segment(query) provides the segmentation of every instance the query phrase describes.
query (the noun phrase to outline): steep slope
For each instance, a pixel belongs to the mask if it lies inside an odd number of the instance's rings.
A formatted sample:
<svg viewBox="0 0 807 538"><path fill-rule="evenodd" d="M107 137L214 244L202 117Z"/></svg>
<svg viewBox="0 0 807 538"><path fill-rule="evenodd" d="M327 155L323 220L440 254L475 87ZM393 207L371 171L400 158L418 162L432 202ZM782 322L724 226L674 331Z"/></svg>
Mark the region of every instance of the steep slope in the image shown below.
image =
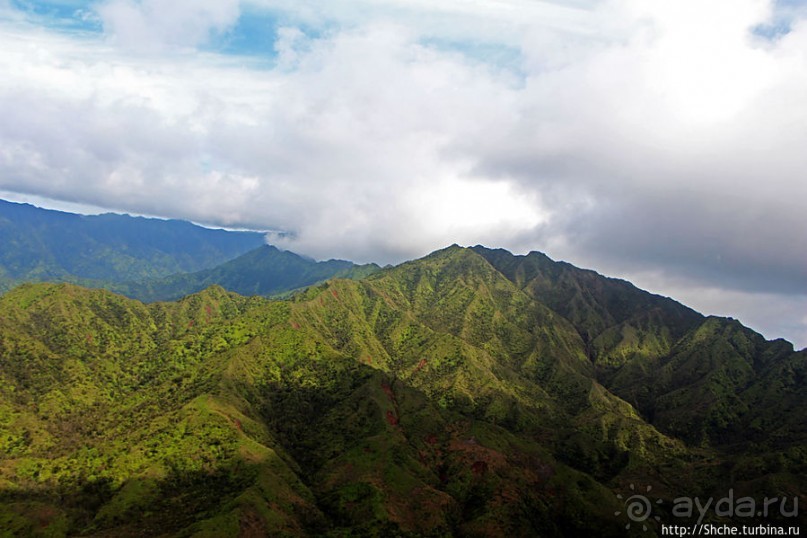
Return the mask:
<svg viewBox="0 0 807 538"><path fill-rule="evenodd" d="M594 368L585 356L583 343L569 322L524 294L473 251L454 246L416 261L377 274L356 284L338 280L329 284L330 298L318 288L310 291L320 295L315 309L328 305L328 318L313 316L305 320L329 340L358 359L388 371L448 409L539 438L558 449L559 455L599 478L609 478L630 463L644 466L680 448L641 420L630 406L607 391L594 379Z"/></svg>
<svg viewBox="0 0 807 538"><path fill-rule="evenodd" d="M41 209L27 204L19 204L0 200L0 277L0 292L5 279L7 289L13 283L27 281L70 281L96 285L165 276L173 273L195 271L220 264L263 244L263 234L248 232L233 232L203 228L184 221L169 221L111 214L87 216Z"/></svg>
<svg viewBox="0 0 807 538"><path fill-rule="evenodd" d="M290 291L335 277L358 278L368 275L380 269L376 264L358 265L342 260L331 260L318 262L287 251L280 250L273 246L264 245L219 266L193 273L178 274L163 278L131 283L112 287L117 291L126 295L143 301L174 300L202 290L212 285L219 285L230 291L245 295L271 295Z"/></svg>
<svg viewBox="0 0 807 538"><path fill-rule="evenodd" d="M619 310L601 297L619 298L605 278L594 318L619 324L642 317L644 309L663 311L649 318L672 340L661 354L633 355L619 365L607 363L609 390L582 326L586 316L568 319L509 273L500 270L477 251L454 246L358 281L339 279L316 285L283 301L240 297L215 286L175 303L144 304L105 292L66 285L23 285L0 298L0 527L13 535L156 536L647 536L640 524L625 530L624 505L617 496L632 484L649 485L664 503L653 509L667 523L693 523L671 515L671 500L679 496L760 495L798 497L807 485L804 418L806 355L783 342L768 342L730 319L702 318L689 330L661 326L665 315L676 321L691 314L643 297ZM629 304L644 292L633 289L622 300ZM704 521L726 523L711 512Z"/></svg>
<svg viewBox="0 0 807 538"><path fill-rule="evenodd" d="M551 535L562 535L565 529L618 527L606 517L618 506L606 488L556 460L550 451L528 437L519 437L492 422L459 413L460 405L437 403L390 372L363 364L339 342L321 337L316 315L332 330L359 284L340 280L335 285L292 303L239 298L214 288L176 303L147 306L106 293L61 285L22 286L0 299L2 311L2 446L0 522L21 534L110 536L199 535L421 535L435 532L490 535L511 528L522 534L537 526Z"/></svg>
<svg viewBox="0 0 807 538"><path fill-rule="evenodd" d="M295 476L296 465L274 444L266 426L243 414L242 396L220 391L232 350L254 338L259 321L243 315L250 309L250 301L215 288L177 303L146 306L103 291L79 289L68 285L26 285L2 297L2 421L4 431L0 475L4 498L0 512L2 527L16 529L18 535L34 535L41 530L49 535L150 536L178 532L184 528L229 533L226 529L239 528L238 513L261 522L267 532L299 527L295 510L308 513L316 526L318 511L307 488ZM261 310L260 324L284 316L284 307ZM275 506L269 523L259 517L270 500Z"/></svg>
<svg viewBox="0 0 807 538"><path fill-rule="evenodd" d="M804 427L797 426L807 420L804 410L799 411L794 399L807 397L807 385L803 384L806 352L795 353L791 344L782 340L769 342L735 320L711 317L676 343L670 353L649 364L627 364L613 376L612 390L633 402L659 427L694 444L725 445L752 441L764 450L771 450L780 444L771 433L789 423L787 441L804 443Z"/></svg>
<svg viewBox="0 0 807 538"><path fill-rule="evenodd" d="M643 291L626 281L605 277L593 271L581 269L564 262L555 262L542 253L532 252L525 256L517 256L501 249L493 250L478 246L472 248L481 255L519 287L573 323L586 343L592 360L598 365L617 366L644 356L656 356L669 352L673 343L702 322L703 316L673 300Z"/></svg>
<svg viewBox="0 0 807 538"><path fill-rule="evenodd" d="M662 431L696 445L726 445L753 440L760 450L769 450L777 444L774 440L784 435L788 443L804 442L804 428L795 425L807 421L807 415L795 402L807 389L800 381L805 351L796 355L791 344L782 340L770 342L733 319L712 317L706 318L673 300L648 293L627 282L610 278L560 262L554 262L541 253L533 252L525 256L516 256L504 250L493 250L478 246L472 249L483 256L519 287L571 321L586 342L591 359L597 367L597 378L610 390L635 406L637 410ZM771 427L777 431L785 422L787 432L770 438ZM773 386L788 387L776 398Z"/></svg>

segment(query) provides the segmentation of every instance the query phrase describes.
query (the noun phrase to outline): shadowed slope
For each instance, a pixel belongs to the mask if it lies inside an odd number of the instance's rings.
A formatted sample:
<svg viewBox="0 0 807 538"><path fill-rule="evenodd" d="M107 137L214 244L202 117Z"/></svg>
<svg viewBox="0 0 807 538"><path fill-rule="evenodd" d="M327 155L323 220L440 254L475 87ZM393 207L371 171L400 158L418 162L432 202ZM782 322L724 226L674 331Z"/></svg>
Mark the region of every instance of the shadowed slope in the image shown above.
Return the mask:
<svg viewBox="0 0 807 538"><path fill-rule="evenodd" d="M160 279L128 284L114 287L126 295L143 301L174 300L202 290L211 285L219 285L230 291L245 295L273 295L297 289L335 277L358 278L371 274L379 269L377 265L371 264L360 266L344 260L331 260L318 262L287 251L280 250L273 246L265 245L216 267L193 273L179 274Z"/></svg>
<svg viewBox="0 0 807 538"><path fill-rule="evenodd" d="M733 321L700 317L691 329L663 327L663 320L689 320L692 312L660 298L616 308L623 284L604 279L590 299L601 307L594 319L623 324L656 310L654 334L667 334L671 340L662 350L626 356L620 364L599 365L581 331L586 317L570 319L474 250L450 247L422 259L379 272L363 280L331 280L281 301L240 297L215 286L175 303L144 304L105 292L66 285L31 285L17 288L0 299L0 523L20 535L166 536L505 536L626 535L624 520L613 515L625 508L612 492L633 483L652 484L656 495L668 501L657 513L671 523L670 500L681 495L770 494L793 496L804 490L804 375L807 358L784 342L769 342ZM644 291L627 289L623 300L629 303Z"/></svg>

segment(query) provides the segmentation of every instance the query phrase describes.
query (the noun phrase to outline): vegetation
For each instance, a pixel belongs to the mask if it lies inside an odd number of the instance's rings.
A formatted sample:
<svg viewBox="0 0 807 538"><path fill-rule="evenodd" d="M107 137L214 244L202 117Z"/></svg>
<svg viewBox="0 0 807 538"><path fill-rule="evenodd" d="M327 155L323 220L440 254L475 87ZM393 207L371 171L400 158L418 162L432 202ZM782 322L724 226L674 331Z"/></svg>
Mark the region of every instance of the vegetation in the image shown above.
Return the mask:
<svg viewBox="0 0 807 538"><path fill-rule="evenodd" d="M113 214L87 216L41 209L27 204L19 204L0 200L0 278L0 293L15 283L30 281L66 281L94 287L102 287L115 283L163 277L176 273L196 271L215 266L264 244L263 234L252 232L234 232L208 229L183 221L152 219Z"/></svg>
<svg viewBox="0 0 807 538"><path fill-rule="evenodd" d="M705 317L675 302L544 257L453 246L418 260L356 279L336 279L315 285L282 300L239 296L216 285L175 302L142 303L112 293L64 284L25 284L0 297L0 536L617 536L649 534L613 514L625 509L617 495L631 484L652 485L664 518L676 496L724 496L732 487L738 495L800 496L806 487L807 351L796 352L786 341L769 342L733 320Z"/></svg>
<svg viewBox="0 0 807 538"><path fill-rule="evenodd" d="M203 228L184 221L169 221L112 214L86 216L47 210L0 200L0 243L5 247L0 252L0 295L24 282L68 282L90 287L104 288L146 302L176 300L215 284L244 295L276 296L335 277L362 278L380 269L376 264L358 265L342 260L315 261L265 244L263 234L252 232L235 232Z"/></svg>
<svg viewBox="0 0 807 538"><path fill-rule="evenodd" d="M173 300L198 292L212 285L218 285L242 295L256 295L271 296L281 294L333 278L360 278L371 274L379 269L378 265L370 264L361 266L342 260L315 261L288 251L283 251L273 246L263 245L221 265L193 273L181 273L162 278L128 283L110 287L115 291L145 302Z"/></svg>

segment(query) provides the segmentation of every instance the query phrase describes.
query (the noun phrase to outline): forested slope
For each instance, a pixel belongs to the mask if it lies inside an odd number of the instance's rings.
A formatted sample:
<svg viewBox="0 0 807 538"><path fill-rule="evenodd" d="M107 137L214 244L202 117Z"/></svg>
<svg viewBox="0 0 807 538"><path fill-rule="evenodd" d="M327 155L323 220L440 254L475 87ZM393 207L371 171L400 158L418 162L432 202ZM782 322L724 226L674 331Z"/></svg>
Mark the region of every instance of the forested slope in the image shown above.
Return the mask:
<svg viewBox="0 0 807 538"><path fill-rule="evenodd" d="M767 495L798 497L805 489L805 376L807 356L782 341L769 342L731 320L704 317L678 304L594 274L578 280L568 274L557 295L580 297L573 311L545 296L554 285L516 266L532 260L451 246L422 259L378 272L362 280L331 280L281 301L241 297L215 286L174 303L143 304L105 291L53 284L24 285L0 298L0 525L8 535L159 536L488 536L649 535L636 525L626 532L623 502L615 495L633 484L652 485L661 520L684 523L670 514L670 501L678 496Z"/></svg>

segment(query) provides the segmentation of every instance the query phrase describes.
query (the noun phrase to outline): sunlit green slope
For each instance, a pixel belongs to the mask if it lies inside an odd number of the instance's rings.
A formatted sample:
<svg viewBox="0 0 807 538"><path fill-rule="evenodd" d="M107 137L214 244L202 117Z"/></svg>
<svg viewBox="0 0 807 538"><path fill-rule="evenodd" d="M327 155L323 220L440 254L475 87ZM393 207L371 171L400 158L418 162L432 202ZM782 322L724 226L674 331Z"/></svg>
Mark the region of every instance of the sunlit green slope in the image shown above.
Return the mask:
<svg viewBox="0 0 807 538"><path fill-rule="evenodd" d="M626 536L625 521L613 514L625 508L615 494L633 483L652 484L660 498L724 493L730 488L783 495L804 492L805 356L783 342L767 342L735 322L701 316L675 303L593 274L588 280L566 276L564 292L550 301L552 261L544 261L545 283L506 269L531 260L451 246L422 259L376 273L362 280L331 280L282 301L241 297L216 286L173 303L145 304L103 291L53 284L23 285L0 299L0 536L243 536ZM594 343L615 326L621 336L600 347ZM579 297L573 310L563 309L568 297Z"/></svg>

